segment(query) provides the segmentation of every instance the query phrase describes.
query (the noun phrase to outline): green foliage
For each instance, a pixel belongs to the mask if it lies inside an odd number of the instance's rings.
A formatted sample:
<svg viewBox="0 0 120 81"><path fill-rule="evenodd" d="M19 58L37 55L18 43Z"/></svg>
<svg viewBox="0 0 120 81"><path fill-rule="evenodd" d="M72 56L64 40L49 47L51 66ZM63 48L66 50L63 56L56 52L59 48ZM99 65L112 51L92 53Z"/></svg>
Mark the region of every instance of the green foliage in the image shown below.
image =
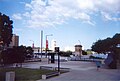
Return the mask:
<svg viewBox="0 0 120 81"><path fill-rule="evenodd" d="M27 48L24 46L19 46L17 47L9 48L9 49L2 51L1 55L1 59L4 61L1 63L6 64L11 64L16 63L20 63L24 62L25 59L28 58L28 55L31 55L32 57L33 51L31 47L27 47ZM30 56L30 58L31 58L31 57Z"/></svg>
<svg viewBox="0 0 120 81"><path fill-rule="evenodd" d="M70 57L71 54L72 56L72 52L70 51L66 51L68 52L61 51L60 54L62 56Z"/></svg>
<svg viewBox="0 0 120 81"><path fill-rule="evenodd" d="M118 33L114 35L113 38L108 38L101 40L96 41L92 46L91 49L92 47L92 51L94 51L98 53L104 53L109 52L114 50L114 47L115 49L117 45L120 44L120 33L119 35Z"/></svg>
<svg viewBox="0 0 120 81"><path fill-rule="evenodd" d="M93 54L91 50L86 50L87 54Z"/></svg>
<svg viewBox="0 0 120 81"><path fill-rule="evenodd" d="M4 53L5 53L4 57L5 55L8 56L9 52L12 52L11 51L10 49L8 53L7 51L3 51L3 52L1 51L8 46L9 46L9 45L12 40L12 34L13 36L12 32L13 24L12 26L13 22L14 21L10 20L9 16L6 15L1 13L0 11L0 62L2 58L1 52L2 53ZM9 57L5 57L7 58L5 59L9 59Z"/></svg>
<svg viewBox="0 0 120 81"><path fill-rule="evenodd" d="M24 46L18 46L20 47L16 47L10 48L6 50L2 51L1 56L2 54L3 64L7 64L20 63L24 62L25 58L26 51Z"/></svg>
<svg viewBox="0 0 120 81"><path fill-rule="evenodd" d="M32 47L26 47L27 54L33 54L33 50Z"/></svg>
<svg viewBox="0 0 120 81"><path fill-rule="evenodd" d="M115 45L120 44L120 33L119 35L118 33L114 35L112 39L113 39L114 46Z"/></svg>
<svg viewBox="0 0 120 81"><path fill-rule="evenodd" d="M82 49L82 54L85 55L87 55L87 52L83 50Z"/></svg>
<svg viewBox="0 0 120 81"><path fill-rule="evenodd" d="M33 57L33 51L32 47L26 47L26 57L25 55L26 59L29 59Z"/></svg>
<svg viewBox="0 0 120 81"><path fill-rule="evenodd" d="M13 24L12 26L13 22L14 21L10 20L9 16L8 16L4 14L1 14L0 12L0 42L4 42L0 45L4 46L8 46L10 44L12 37L12 32Z"/></svg>

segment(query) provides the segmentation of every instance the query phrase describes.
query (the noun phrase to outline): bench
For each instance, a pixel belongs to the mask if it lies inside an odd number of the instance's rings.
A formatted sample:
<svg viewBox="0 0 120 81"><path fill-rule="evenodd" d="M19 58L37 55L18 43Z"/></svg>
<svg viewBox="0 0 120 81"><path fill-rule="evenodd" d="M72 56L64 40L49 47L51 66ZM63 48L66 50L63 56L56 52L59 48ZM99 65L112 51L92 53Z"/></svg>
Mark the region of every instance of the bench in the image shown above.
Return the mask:
<svg viewBox="0 0 120 81"><path fill-rule="evenodd" d="M44 80L51 77L56 76L57 76L61 73L57 72L53 72L46 74L42 75L42 79L44 79Z"/></svg>
<svg viewBox="0 0 120 81"><path fill-rule="evenodd" d="M44 66L40 66L40 69L46 69L51 70L55 70L55 67Z"/></svg>

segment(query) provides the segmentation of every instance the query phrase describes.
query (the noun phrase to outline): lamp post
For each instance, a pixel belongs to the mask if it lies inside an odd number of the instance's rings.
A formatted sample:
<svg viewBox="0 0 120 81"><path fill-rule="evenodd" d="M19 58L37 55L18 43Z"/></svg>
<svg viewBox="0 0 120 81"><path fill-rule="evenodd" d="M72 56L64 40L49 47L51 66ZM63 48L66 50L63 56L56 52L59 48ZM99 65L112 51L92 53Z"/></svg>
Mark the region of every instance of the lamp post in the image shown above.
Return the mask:
<svg viewBox="0 0 120 81"><path fill-rule="evenodd" d="M46 57L47 59L47 55L48 45L48 41L47 37L49 36L53 36L53 34L48 34L50 35L46 35L46 47L45 51Z"/></svg>
<svg viewBox="0 0 120 81"><path fill-rule="evenodd" d="M29 40L32 42L32 46L33 52L34 54L34 41L33 40Z"/></svg>
<svg viewBox="0 0 120 81"><path fill-rule="evenodd" d="M29 40L33 42L32 44L32 48L34 48L34 41L33 40Z"/></svg>

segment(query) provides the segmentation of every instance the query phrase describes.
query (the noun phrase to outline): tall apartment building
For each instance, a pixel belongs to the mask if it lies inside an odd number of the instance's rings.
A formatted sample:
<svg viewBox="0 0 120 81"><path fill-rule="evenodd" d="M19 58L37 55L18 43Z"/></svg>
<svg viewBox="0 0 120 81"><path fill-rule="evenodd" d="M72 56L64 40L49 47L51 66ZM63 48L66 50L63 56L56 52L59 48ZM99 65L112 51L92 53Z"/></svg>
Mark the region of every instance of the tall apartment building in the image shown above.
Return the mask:
<svg viewBox="0 0 120 81"><path fill-rule="evenodd" d="M15 34L13 34L12 39L12 41L9 46L11 47L15 46L19 46L19 36Z"/></svg>

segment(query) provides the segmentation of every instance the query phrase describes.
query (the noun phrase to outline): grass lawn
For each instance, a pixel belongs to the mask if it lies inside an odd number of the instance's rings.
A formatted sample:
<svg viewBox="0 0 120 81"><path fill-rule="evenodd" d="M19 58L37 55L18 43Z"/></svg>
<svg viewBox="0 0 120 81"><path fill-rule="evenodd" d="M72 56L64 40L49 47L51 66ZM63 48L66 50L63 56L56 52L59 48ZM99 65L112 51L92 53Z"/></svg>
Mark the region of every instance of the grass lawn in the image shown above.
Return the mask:
<svg viewBox="0 0 120 81"><path fill-rule="evenodd" d="M41 75L44 74L49 73L54 71L48 70L35 69L21 68L0 68L0 81L5 81L5 73L10 71L14 71L15 73L15 81L33 81L41 79Z"/></svg>

